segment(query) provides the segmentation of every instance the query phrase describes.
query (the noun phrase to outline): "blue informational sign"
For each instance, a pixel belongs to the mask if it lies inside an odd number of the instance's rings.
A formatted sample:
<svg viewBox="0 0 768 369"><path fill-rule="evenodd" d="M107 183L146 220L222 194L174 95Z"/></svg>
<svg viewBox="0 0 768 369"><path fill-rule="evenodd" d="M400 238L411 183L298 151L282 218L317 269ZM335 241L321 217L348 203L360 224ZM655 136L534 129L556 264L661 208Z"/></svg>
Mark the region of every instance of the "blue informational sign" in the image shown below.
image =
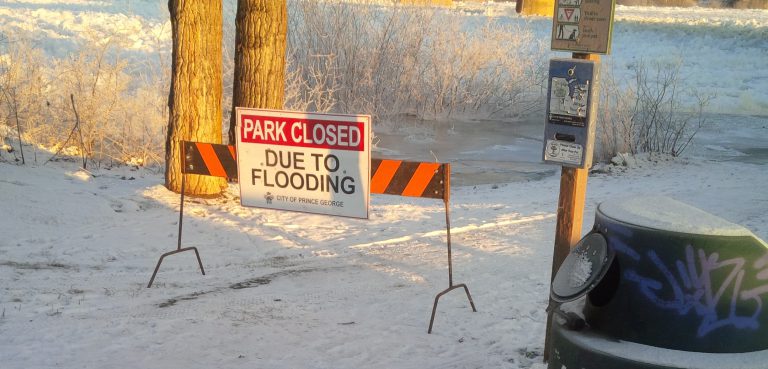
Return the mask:
<svg viewBox="0 0 768 369"><path fill-rule="evenodd" d="M546 115L543 160L548 163L578 168L587 168L591 166L594 147L596 100L597 75L599 65L591 61L580 59L552 59L550 63Z"/></svg>

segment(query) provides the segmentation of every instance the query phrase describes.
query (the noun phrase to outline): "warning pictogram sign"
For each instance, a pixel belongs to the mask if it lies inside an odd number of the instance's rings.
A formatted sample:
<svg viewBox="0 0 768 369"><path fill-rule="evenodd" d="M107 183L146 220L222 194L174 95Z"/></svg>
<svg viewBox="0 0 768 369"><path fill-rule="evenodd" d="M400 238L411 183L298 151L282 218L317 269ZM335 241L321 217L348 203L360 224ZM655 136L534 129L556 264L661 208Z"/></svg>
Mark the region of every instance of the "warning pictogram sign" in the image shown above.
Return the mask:
<svg viewBox="0 0 768 369"><path fill-rule="evenodd" d="M580 9L576 8L562 8L558 10L560 13L558 16L558 20L561 22L578 22L580 15Z"/></svg>
<svg viewBox="0 0 768 369"><path fill-rule="evenodd" d="M571 20L571 16L573 15L574 9L570 8L566 8L568 9L564 9L565 14L566 16L566 20Z"/></svg>
<svg viewBox="0 0 768 369"><path fill-rule="evenodd" d="M610 47L614 10L616 0L592 0L588 1L576 0L557 0L553 19L552 42L552 49L565 51L606 54L610 53Z"/></svg>

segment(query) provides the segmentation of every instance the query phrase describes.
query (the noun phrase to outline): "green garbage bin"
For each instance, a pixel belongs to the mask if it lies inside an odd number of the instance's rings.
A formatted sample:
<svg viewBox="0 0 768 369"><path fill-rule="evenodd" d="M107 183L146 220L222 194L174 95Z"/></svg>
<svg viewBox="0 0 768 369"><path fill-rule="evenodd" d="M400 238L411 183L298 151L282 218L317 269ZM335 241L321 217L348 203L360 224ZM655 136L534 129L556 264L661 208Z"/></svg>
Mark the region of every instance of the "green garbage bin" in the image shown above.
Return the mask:
<svg viewBox="0 0 768 369"><path fill-rule="evenodd" d="M633 198L603 202L598 207L593 231L580 242L557 273L553 285L553 298L561 302L579 300L576 305L586 324L577 331L564 324L553 324L549 369L576 368L730 368L768 368L768 246L745 228L670 198L657 196Z"/></svg>

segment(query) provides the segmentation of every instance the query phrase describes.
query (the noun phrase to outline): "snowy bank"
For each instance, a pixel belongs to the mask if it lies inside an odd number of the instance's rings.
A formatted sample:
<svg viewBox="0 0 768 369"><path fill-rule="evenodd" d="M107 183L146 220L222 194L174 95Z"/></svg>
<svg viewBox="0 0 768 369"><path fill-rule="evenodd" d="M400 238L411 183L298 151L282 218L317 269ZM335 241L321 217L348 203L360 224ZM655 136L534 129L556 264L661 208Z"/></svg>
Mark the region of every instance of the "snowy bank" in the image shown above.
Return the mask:
<svg viewBox="0 0 768 369"><path fill-rule="evenodd" d="M23 167L0 162L0 192L5 216L0 225L0 307L4 368L54 367L285 368L528 368L541 359L559 180L555 175L539 181L453 188L452 209L455 283L467 282L479 311L473 314L460 290L442 297L432 335L425 334L434 295L447 286L443 205L439 202L379 195L372 198L370 221L240 207L231 188L230 195L218 200L190 200L186 205L184 245L199 247L207 275L201 276L192 254L167 258L152 289L144 288L160 254L175 248L179 197L161 186L162 176L143 170L100 170L93 175L78 170L72 162ZM598 202L631 194L664 195L680 200L747 228L763 239L768 238L768 173L762 165L696 160L668 161L650 158L628 171L590 176L584 230L589 229Z"/></svg>

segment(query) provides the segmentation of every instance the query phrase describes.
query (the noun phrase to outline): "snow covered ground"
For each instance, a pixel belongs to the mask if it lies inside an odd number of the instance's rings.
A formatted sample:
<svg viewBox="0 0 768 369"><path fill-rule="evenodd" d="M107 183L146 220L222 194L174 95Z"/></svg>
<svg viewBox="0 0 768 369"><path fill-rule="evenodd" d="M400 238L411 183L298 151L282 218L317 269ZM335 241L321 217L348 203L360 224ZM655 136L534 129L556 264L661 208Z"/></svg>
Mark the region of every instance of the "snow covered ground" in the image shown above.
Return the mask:
<svg viewBox="0 0 768 369"><path fill-rule="evenodd" d="M536 181L454 188L451 208L455 281L467 283L479 312L473 313L460 290L442 297L432 336L426 333L433 296L447 286L447 275L443 208L440 202L374 195L369 221L239 207L234 186L225 199L187 201L184 246L199 246L207 276L201 276L191 252L166 258L153 288L145 288L159 255L175 248L179 197L162 187L162 176L143 170L99 170L92 175L79 170L74 163L59 162L41 166L0 165L0 185L4 214L0 227L0 351L4 368L124 368L128 367L215 368L527 368L541 359L558 187L557 175ZM590 177L584 231L590 228L596 204L607 199L630 195L664 194L749 228L763 239L768 239L768 174L765 165L697 160L639 160L632 170Z"/></svg>
<svg viewBox="0 0 768 369"><path fill-rule="evenodd" d="M455 283L467 283L479 312L473 313L460 290L441 298L433 334L426 334L434 295L448 286L443 207L439 201L373 195L369 221L240 207L234 185L222 200L191 199L185 204L184 246L198 246L207 275L201 276L191 252L166 258L153 288L145 288L160 254L176 248L179 197L162 187L162 175L147 169L116 168L83 172L74 161L21 166L0 162L0 353L3 368L524 368L541 365L559 177L551 172L537 180L509 181L453 187L451 207ZM732 113L747 112L750 116L724 115L704 132L689 157L676 160L648 157L629 159L630 168L608 167L589 178L584 232L590 228L597 203L616 197L658 194L672 197L746 227L762 239L768 239L767 117L768 97L767 39L768 13L619 7L612 63L630 63L638 54L664 56L693 38L686 64L696 83L710 83L728 96L739 92L753 99L746 111L739 96L721 101ZM166 46L169 31L163 5L153 1L11 0L0 5L2 27L40 27L42 43L52 52L64 52L83 31L123 32L133 38L136 51ZM534 161L540 148L526 140L520 145L483 145L484 131L476 128L473 148L459 147L449 157L471 156L481 161L497 153ZM478 13L466 4L467 15L508 14L508 4ZM529 22L544 32L548 19L508 19ZM386 149L407 152L412 148L387 145ZM723 27L709 26L722 15ZM635 13L649 15L638 20L628 18ZM742 39L752 40L747 45L733 44Z"/></svg>

